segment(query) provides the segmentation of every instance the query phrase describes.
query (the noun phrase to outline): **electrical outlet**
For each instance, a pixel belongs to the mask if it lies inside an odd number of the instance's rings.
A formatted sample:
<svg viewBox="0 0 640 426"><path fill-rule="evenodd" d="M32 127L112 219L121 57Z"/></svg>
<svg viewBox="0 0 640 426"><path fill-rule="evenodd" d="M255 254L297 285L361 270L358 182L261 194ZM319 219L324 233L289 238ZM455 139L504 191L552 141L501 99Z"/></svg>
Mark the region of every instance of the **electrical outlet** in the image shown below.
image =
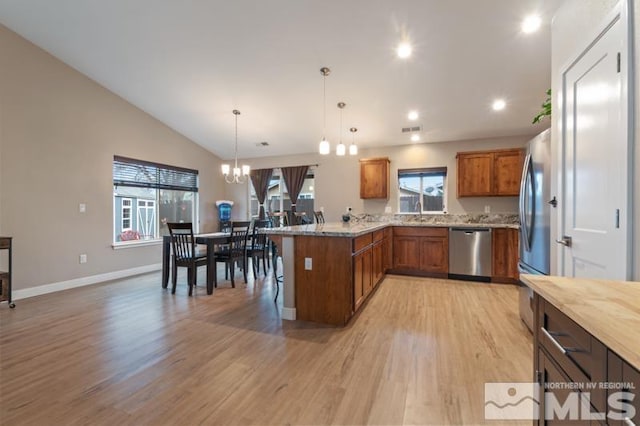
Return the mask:
<svg viewBox="0 0 640 426"><path fill-rule="evenodd" d="M321 206L320 209L321 212L324 213L324 206Z"/></svg>
<svg viewBox="0 0 640 426"><path fill-rule="evenodd" d="M312 258L306 257L305 256L304 267L305 265L305 270L312 270Z"/></svg>
<svg viewBox="0 0 640 426"><path fill-rule="evenodd" d="M349 213L351 212L352 208L349 206L346 207L346 212Z"/></svg>
<svg viewBox="0 0 640 426"><path fill-rule="evenodd" d="M82 203L80 203L79 206L79 212L81 213L85 213L86 211L86 204Z"/></svg>
<svg viewBox="0 0 640 426"><path fill-rule="evenodd" d="M87 254L80 254L79 257L79 262L80 264L84 264L87 263Z"/></svg>
<svg viewBox="0 0 640 426"><path fill-rule="evenodd" d="M490 213L491 211L491 206L489 205L485 205L484 208L484 212L486 213Z"/></svg>

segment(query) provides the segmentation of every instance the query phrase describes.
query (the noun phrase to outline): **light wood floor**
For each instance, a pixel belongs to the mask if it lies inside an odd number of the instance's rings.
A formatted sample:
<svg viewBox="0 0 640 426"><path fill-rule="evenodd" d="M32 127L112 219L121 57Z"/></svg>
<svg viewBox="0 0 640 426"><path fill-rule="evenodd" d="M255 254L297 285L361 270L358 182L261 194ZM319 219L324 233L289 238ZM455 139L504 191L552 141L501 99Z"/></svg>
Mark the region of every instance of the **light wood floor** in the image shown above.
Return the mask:
<svg viewBox="0 0 640 426"><path fill-rule="evenodd" d="M508 286L392 276L386 278L362 312L344 329L282 321L273 300L274 289L270 280L260 280L232 289L225 284L209 297L201 285L195 297L188 298L183 278L176 295L161 289L159 272L137 277L21 300L13 311L0 304L0 424L7 425L33 424L37 425L296 424L484 424L484 383L530 381L532 366L532 340L517 316L517 288Z"/></svg>

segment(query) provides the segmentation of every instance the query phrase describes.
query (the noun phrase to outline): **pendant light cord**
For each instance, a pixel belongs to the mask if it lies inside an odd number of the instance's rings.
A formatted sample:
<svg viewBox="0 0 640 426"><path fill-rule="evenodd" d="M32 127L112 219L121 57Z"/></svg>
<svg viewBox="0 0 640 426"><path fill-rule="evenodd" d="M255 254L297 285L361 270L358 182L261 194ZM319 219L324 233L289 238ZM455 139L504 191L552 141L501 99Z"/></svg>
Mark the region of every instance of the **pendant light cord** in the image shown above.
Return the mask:
<svg viewBox="0 0 640 426"><path fill-rule="evenodd" d="M343 108L340 108L340 132L339 130L340 136L340 144L342 144L342 135L343 117Z"/></svg>
<svg viewBox="0 0 640 426"><path fill-rule="evenodd" d="M326 74L323 74L323 140L325 140L326 134Z"/></svg>
<svg viewBox="0 0 640 426"><path fill-rule="evenodd" d="M238 161L237 163L238 156L237 151L238 153L238 130L237 132L238 125L237 127L238 114L235 114L235 168L237 169L238 165L237 167Z"/></svg>

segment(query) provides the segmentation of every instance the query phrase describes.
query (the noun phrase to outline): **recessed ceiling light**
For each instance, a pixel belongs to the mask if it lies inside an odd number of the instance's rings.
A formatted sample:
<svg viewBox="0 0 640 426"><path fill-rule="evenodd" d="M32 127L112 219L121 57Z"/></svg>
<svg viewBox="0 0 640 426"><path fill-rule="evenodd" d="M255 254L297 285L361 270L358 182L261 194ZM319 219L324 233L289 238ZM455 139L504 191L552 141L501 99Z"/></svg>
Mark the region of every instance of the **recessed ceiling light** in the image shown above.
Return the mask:
<svg viewBox="0 0 640 426"><path fill-rule="evenodd" d="M413 110L408 112L408 119L414 121L418 119L419 115L417 111Z"/></svg>
<svg viewBox="0 0 640 426"><path fill-rule="evenodd" d="M411 137L411 141L413 142L417 142L420 141L420 135L416 134L413 134Z"/></svg>
<svg viewBox="0 0 640 426"><path fill-rule="evenodd" d="M499 111L503 110L506 106L506 102L502 99L498 99L494 101L492 105L493 110L498 111Z"/></svg>
<svg viewBox="0 0 640 426"><path fill-rule="evenodd" d="M410 44L406 42L404 42L399 44L396 50L397 56L400 58L404 59L410 57L412 53L412 48Z"/></svg>
<svg viewBox="0 0 640 426"><path fill-rule="evenodd" d="M540 28L541 24L541 18L537 15L528 15L523 21L521 25L522 31L527 34L532 33L536 31Z"/></svg>

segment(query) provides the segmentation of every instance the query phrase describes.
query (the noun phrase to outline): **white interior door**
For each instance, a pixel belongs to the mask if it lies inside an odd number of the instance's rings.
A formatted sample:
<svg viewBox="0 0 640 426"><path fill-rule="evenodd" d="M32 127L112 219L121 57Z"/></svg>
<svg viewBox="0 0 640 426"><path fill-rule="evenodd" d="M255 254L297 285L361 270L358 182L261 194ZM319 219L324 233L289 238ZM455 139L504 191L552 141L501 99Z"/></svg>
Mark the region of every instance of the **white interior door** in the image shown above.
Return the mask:
<svg viewBox="0 0 640 426"><path fill-rule="evenodd" d="M629 279L627 223L628 208L631 204L628 199L628 169L629 133L627 124L628 92L626 62L628 58L625 51L627 26L618 13L608 27L563 74L564 128L562 143L563 158L562 179L564 199L564 210L561 230L564 236L560 241L565 244L563 268L564 276L615 279Z"/></svg>

